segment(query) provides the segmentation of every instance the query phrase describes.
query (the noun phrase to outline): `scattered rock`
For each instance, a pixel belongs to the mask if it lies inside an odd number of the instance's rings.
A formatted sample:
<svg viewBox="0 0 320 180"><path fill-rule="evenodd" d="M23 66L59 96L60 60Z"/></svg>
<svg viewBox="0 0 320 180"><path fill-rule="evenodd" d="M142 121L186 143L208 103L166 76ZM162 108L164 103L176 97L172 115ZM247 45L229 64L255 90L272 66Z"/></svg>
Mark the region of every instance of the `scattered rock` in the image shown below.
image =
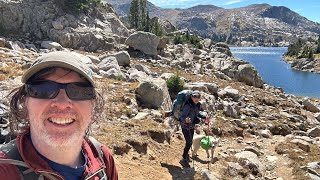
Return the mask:
<svg viewBox="0 0 320 180"><path fill-rule="evenodd" d="M315 113L320 112L320 109L315 105L307 99L302 102L302 103L305 109L307 110Z"/></svg>
<svg viewBox="0 0 320 180"><path fill-rule="evenodd" d="M127 39L125 43L131 47L132 47L135 49L137 49L149 55L157 55L157 47L159 43L160 39L155 35L151 33L138 31L130 35Z"/></svg>
<svg viewBox="0 0 320 180"><path fill-rule="evenodd" d="M135 91L136 93L137 99L141 106L149 107L157 109L159 108L166 109L171 109L171 102L172 104L170 97L167 87L166 82L162 79L158 78L156 79L152 78L148 78L143 82L141 82Z"/></svg>
<svg viewBox="0 0 320 180"><path fill-rule="evenodd" d="M235 154L235 157L243 164L247 165L252 172L252 173L256 174L264 172L265 167L263 165L260 161L257 155L254 153L250 151L245 151Z"/></svg>
<svg viewBox="0 0 320 180"><path fill-rule="evenodd" d="M227 162L228 167L227 168L229 175L233 176L237 176L239 174L244 170L242 166L237 163L231 162Z"/></svg>
<svg viewBox="0 0 320 180"><path fill-rule="evenodd" d="M148 143L146 142L140 141L142 140L132 139L127 139L126 142L127 143L131 145L139 154L146 154L147 152Z"/></svg>
<svg viewBox="0 0 320 180"><path fill-rule="evenodd" d="M118 52L112 55L113 56L115 57L120 67L121 66L129 66L130 64L130 59L131 61L129 53L126 51L121 51L119 52Z"/></svg>
<svg viewBox="0 0 320 180"><path fill-rule="evenodd" d="M117 155L123 155L128 153L132 147L126 143L121 142L117 142L117 144L114 144L113 147L113 153Z"/></svg>
<svg viewBox="0 0 320 180"><path fill-rule="evenodd" d="M272 134L271 134L270 130L262 130L260 133L262 137L268 138L272 138Z"/></svg>
<svg viewBox="0 0 320 180"><path fill-rule="evenodd" d="M307 131L308 135L308 136L313 137L320 137L320 128L319 127L315 127L315 128L310 129Z"/></svg>
<svg viewBox="0 0 320 180"><path fill-rule="evenodd" d="M300 139L294 139L290 141L291 143L295 144L301 149L306 152L310 152L310 144L307 142Z"/></svg>

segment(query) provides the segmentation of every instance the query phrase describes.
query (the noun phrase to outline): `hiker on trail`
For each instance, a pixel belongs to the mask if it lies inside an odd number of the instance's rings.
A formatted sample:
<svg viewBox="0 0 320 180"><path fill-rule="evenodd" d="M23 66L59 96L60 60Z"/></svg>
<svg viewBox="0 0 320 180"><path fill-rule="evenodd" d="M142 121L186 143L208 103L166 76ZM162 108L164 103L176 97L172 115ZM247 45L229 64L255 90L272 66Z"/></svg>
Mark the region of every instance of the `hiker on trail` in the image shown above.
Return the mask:
<svg viewBox="0 0 320 180"><path fill-rule="evenodd" d="M83 56L79 54L70 52L52 52L38 58L24 74L21 81L23 85L15 89L11 93L12 96L10 104L10 127L11 132L17 133L17 138L6 144L0 146L0 179L8 179L12 180L21 179L51 179L62 180L91 179L118 180L118 174L114 160L109 149L88 135L90 125L95 121L103 108L103 100L101 95L96 92L91 70L86 64L81 61Z"/></svg>
<svg viewBox="0 0 320 180"><path fill-rule="evenodd" d="M201 96L199 91L193 91L190 98L185 104L183 107L182 114L180 118L180 121L182 132L184 136L186 142L183 153L182 158L179 163L184 167L190 167L189 163L190 159L189 154L188 154L190 149L192 145L192 141L194 133L195 125L199 123L200 121L199 117L200 118L207 118L200 113L201 105L199 101L200 101L200 96Z"/></svg>

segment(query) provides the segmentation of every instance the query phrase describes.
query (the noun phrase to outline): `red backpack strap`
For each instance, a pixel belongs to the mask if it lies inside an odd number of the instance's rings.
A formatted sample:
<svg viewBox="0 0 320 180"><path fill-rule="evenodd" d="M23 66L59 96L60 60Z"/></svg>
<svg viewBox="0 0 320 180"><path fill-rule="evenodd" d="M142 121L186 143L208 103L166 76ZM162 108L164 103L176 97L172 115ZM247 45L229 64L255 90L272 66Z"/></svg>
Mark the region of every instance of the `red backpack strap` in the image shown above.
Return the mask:
<svg viewBox="0 0 320 180"><path fill-rule="evenodd" d="M19 168L21 179L24 180L32 180L43 179L43 175L44 176L51 180L55 180L57 179L53 176L49 174L37 174L23 161L21 156L16 145L16 140L13 140L6 144L0 145L0 151L4 153L8 158L9 159L0 159L0 164L9 164L17 166L18 170Z"/></svg>
<svg viewBox="0 0 320 180"><path fill-rule="evenodd" d="M99 142L94 138L90 136L89 135L88 142L89 140L89 144L92 148L91 144L93 145L93 149L94 147L98 153L99 159L103 165L105 165L106 167L106 165L103 158L104 156L104 154L101 147L101 143ZM104 169L100 169L100 170L93 174L88 174L85 178L85 180L89 179L97 174L98 174L98 175L100 179L101 180L107 180L107 176L105 171L107 170L105 167Z"/></svg>

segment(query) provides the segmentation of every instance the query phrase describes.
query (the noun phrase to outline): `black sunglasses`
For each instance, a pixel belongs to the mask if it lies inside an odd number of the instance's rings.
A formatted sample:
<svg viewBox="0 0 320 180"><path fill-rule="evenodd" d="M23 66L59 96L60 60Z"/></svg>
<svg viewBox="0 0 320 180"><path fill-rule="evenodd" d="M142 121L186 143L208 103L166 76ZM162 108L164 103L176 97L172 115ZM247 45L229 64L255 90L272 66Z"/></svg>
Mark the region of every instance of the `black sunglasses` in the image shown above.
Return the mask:
<svg viewBox="0 0 320 180"><path fill-rule="evenodd" d="M200 98L202 96L198 94L194 94L196 95L192 95L192 97L196 98Z"/></svg>
<svg viewBox="0 0 320 180"><path fill-rule="evenodd" d="M64 89L68 97L72 100L90 100L96 98L94 88L90 83L77 82L71 83L58 83L53 81L45 80L43 81L38 81L30 82L25 85L25 90L27 95L34 98L43 99L54 99L59 93L60 89Z"/></svg>

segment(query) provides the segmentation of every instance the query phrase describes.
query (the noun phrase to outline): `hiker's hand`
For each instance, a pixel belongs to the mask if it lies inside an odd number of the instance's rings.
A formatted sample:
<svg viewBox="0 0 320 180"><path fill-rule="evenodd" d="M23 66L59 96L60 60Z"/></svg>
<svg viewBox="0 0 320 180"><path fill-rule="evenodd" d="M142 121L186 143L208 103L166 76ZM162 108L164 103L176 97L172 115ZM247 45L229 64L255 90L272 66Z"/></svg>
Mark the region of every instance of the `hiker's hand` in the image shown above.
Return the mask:
<svg viewBox="0 0 320 180"><path fill-rule="evenodd" d="M186 119L186 123L191 123L191 120L188 116Z"/></svg>
<svg viewBox="0 0 320 180"><path fill-rule="evenodd" d="M208 118L210 117L206 117L204 120L204 123L207 124L208 124L210 119Z"/></svg>
<svg viewBox="0 0 320 180"><path fill-rule="evenodd" d="M199 124L196 124L194 127L195 130L197 134L201 134L200 133L201 128Z"/></svg>

